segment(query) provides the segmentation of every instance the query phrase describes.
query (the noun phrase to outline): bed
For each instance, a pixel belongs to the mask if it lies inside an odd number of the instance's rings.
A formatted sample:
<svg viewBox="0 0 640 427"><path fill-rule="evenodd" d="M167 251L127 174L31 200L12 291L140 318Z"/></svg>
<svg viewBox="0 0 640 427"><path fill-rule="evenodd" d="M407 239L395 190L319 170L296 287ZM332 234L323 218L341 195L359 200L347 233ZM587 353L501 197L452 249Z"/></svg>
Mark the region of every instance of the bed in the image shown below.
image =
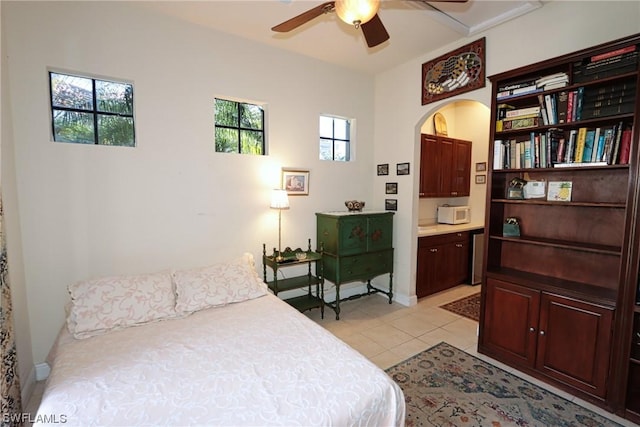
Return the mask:
<svg viewBox="0 0 640 427"><path fill-rule="evenodd" d="M108 425L134 426L158 425L263 426L267 425L342 426L352 425L387 426L404 424L405 406L402 391L383 371L323 328L270 293L256 274L252 256L246 253L240 259L194 270L163 272L152 275L112 277L82 282L70 286L71 304L66 325L62 328L49 357L51 371L35 421L37 425L63 421L73 426Z"/></svg>

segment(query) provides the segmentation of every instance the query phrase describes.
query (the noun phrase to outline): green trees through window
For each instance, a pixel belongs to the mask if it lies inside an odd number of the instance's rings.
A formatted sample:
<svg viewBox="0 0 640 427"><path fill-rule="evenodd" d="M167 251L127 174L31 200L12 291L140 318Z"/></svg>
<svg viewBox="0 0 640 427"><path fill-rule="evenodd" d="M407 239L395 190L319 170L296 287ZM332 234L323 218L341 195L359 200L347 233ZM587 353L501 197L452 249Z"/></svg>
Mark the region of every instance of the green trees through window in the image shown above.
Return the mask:
<svg viewBox="0 0 640 427"><path fill-rule="evenodd" d="M216 152L237 153L261 155L265 154L264 111L263 106L215 98L215 136L215 148Z"/></svg>
<svg viewBox="0 0 640 427"><path fill-rule="evenodd" d="M133 84L115 82L53 72L49 72L50 82L53 141L78 143L134 147L135 141L133 110Z"/></svg>

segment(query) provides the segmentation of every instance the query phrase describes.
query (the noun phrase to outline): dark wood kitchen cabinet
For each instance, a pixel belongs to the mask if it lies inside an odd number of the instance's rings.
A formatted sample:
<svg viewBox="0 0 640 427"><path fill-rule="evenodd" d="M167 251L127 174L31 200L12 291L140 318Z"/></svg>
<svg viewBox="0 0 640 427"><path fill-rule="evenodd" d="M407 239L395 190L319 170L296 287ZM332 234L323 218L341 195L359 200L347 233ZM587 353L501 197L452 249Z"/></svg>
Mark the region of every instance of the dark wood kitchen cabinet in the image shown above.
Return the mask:
<svg viewBox="0 0 640 427"><path fill-rule="evenodd" d="M471 151L472 142L448 137L423 134L421 138L420 177L420 188L419 193L420 197L465 197L470 195Z"/></svg>
<svg viewBox="0 0 640 427"><path fill-rule="evenodd" d="M469 250L470 236L469 232L458 232L440 235L419 237L418 244L417 274L416 281L416 294L418 298L424 297L458 285L467 281L468 277Z"/></svg>
<svg viewBox="0 0 640 427"><path fill-rule="evenodd" d="M612 308L529 288L500 280L488 279L486 285L485 304L501 309L486 312L484 323L484 344L486 353L525 370L533 370L598 397L605 397L613 312Z"/></svg>

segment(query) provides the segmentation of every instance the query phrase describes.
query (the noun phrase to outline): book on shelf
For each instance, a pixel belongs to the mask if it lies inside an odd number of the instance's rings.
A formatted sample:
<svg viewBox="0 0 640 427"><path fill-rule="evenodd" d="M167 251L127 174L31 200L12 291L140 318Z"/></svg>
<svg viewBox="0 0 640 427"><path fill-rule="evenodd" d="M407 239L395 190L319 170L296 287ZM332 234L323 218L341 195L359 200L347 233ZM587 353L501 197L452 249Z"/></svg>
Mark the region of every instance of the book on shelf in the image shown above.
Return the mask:
<svg viewBox="0 0 640 427"><path fill-rule="evenodd" d="M530 139L524 141L524 160L522 166L525 168L532 168L533 166L533 157L532 146L532 142Z"/></svg>
<svg viewBox="0 0 640 427"><path fill-rule="evenodd" d="M548 114L546 110L546 104L544 99L544 95L540 94L536 97L538 98L538 102L540 109L540 116L542 119L544 125L549 125L548 116Z"/></svg>
<svg viewBox="0 0 640 427"><path fill-rule="evenodd" d="M615 131L615 139L610 164L617 164L618 162L618 156L620 145L621 138L624 124L622 121L616 126Z"/></svg>
<svg viewBox="0 0 640 427"><path fill-rule="evenodd" d="M521 96L527 94L534 93L543 91L539 88L535 85L504 91L498 91L496 96L496 100L500 101Z"/></svg>
<svg viewBox="0 0 640 427"><path fill-rule="evenodd" d="M549 90L560 87L563 87L567 85L569 80L568 74L564 72L556 73L542 77L536 81L536 85L541 88L545 90Z"/></svg>
<svg viewBox="0 0 640 427"><path fill-rule="evenodd" d="M546 111L547 112L548 124L551 125L557 124L557 118L555 105L555 94L547 94L544 95Z"/></svg>
<svg viewBox="0 0 640 427"><path fill-rule="evenodd" d="M573 161L577 163L581 163L583 158L586 137L587 127L579 127L577 135L575 145L575 152L574 156Z"/></svg>
<svg viewBox="0 0 640 427"><path fill-rule="evenodd" d="M558 124L562 124L567 122L568 98L568 91L562 91L557 94L557 102L556 115L557 115L556 119Z"/></svg>
<svg viewBox="0 0 640 427"><path fill-rule="evenodd" d="M538 116L540 113L540 106L533 106L535 107L530 107L510 110L505 112L505 118L513 118L533 116Z"/></svg>
<svg viewBox="0 0 640 427"><path fill-rule="evenodd" d="M574 162L575 150L576 144L577 132L576 128L569 131L569 135L568 142L564 145L566 145L565 153L563 158L564 162L570 163Z"/></svg>
<svg viewBox="0 0 640 427"><path fill-rule="evenodd" d="M581 120L581 114L583 101L584 91L584 87L578 87L574 102L575 113L573 121L576 121Z"/></svg>
<svg viewBox="0 0 640 427"><path fill-rule="evenodd" d="M506 115L507 111L514 110L516 109L516 107L512 105L504 103L503 103L496 105L497 111L496 117L498 120L506 118Z"/></svg>
<svg viewBox="0 0 640 427"><path fill-rule="evenodd" d="M574 102L577 91L568 91L567 109L566 116L566 122L568 123L574 121L575 119Z"/></svg>
<svg viewBox="0 0 640 427"><path fill-rule="evenodd" d="M498 86L498 92L507 91L515 89L519 89L523 87L528 87L534 85L538 79L538 77L533 77L507 83L502 84Z"/></svg>
<svg viewBox="0 0 640 427"><path fill-rule="evenodd" d="M540 125L540 117L528 117L524 118L515 118L511 120L502 120L502 131L511 130L523 129L527 128L536 127Z"/></svg>
<svg viewBox="0 0 640 427"><path fill-rule="evenodd" d="M630 148L632 136L632 129L626 127L622 132L620 147L620 155L619 164L629 164Z"/></svg>
<svg viewBox="0 0 640 427"><path fill-rule="evenodd" d="M508 143L509 143L509 167L512 168L519 168L520 163L519 160L519 154L516 140L515 139L511 139Z"/></svg>
<svg viewBox="0 0 640 427"><path fill-rule="evenodd" d="M609 164L612 146L612 142L614 137L614 132L613 134L614 129L610 127L610 128L605 129L604 134L602 138L602 146L599 141L598 152L599 157L597 161L603 161L608 164Z"/></svg>
<svg viewBox="0 0 640 427"><path fill-rule="evenodd" d="M611 51L596 55L591 56L590 60L592 63L596 62L616 56L618 56L630 52L634 52L636 49L636 45L631 45L622 48Z"/></svg>
<svg viewBox="0 0 640 427"><path fill-rule="evenodd" d="M610 116L624 114L628 114L633 112L635 108L635 101L630 101L619 104L613 105L608 105L600 107L593 107L585 108L582 112L581 119L585 120L593 118Z"/></svg>
<svg viewBox="0 0 640 427"><path fill-rule="evenodd" d="M557 163L553 165L555 168L574 167L586 167L601 166L605 166L608 164L605 162L584 162L578 163L574 162L570 162L568 163Z"/></svg>
<svg viewBox="0 0 640 427"><path fill-rule="evenodd" d="M572 181L551 181L548 183L547 196L547 201L560 201L567 202L571 201L572 189Z"/></svg>
<svg viewBox="0 0 640 427"><path fill-rule="evenodd" d="M585 60L574 63L573 70L573 79L574 83L578 83L591 81L614 76L637 70L638 60L638 52L634 50L616 55L605 57L596 61L591 61Z"/></svg>
<svg viewBox="0 0 640 427"><path fill-rule="evenodd" d="M504 154L505 148L502 140L494 140L494 147L493 170L502 170L504 166Z"/></svg>
<svg viewBox="0 0 640 427"><path fill-rule="evenodd" d="M539 133L531 132L530 136L531 140L532 150L532 164L534 168L540 168L541 162L541 156L540 137Z"/></svg>
<svg viewBox="0 0 640 427"><path fill-rule="evenodd" d="M586 129L585 139L582 158L581 162L585 163L589 163L592 161L594 141L595 139L595 129Z"/></svg>
<svg viewBox="0 0 640 427"><path fill-rule="evenodd" d="M548 167L562 160L562 154L564 147L564 132L558 128L551 128L547 130L547 144L548 156L547 161Z"/></svg>
<svg viewBox="0 0 640 427"><path fill-rule="evenodd" d="M598 161L597 152L598 154L598 147L601 135L601 128L597 127L594 131L593 141L592 154L590 161L590 162L594 162Z"/></svg>

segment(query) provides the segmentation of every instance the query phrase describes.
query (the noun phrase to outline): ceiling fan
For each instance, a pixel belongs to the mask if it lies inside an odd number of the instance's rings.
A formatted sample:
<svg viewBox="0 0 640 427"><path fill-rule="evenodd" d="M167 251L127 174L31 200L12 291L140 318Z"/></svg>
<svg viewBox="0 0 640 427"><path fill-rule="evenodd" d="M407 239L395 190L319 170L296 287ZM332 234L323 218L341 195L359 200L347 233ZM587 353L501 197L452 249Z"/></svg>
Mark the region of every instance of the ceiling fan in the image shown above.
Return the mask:
<svg viewBox="0 0 640 427"><path fill-rule="evenodd" d="M289 32L321 15L335 11L339 18L346 23L350 25L354 25L356 29L361 28L367 44L370 48L374 47L384 42L389 39L389 35L377 13L380 5L380 0L336 0L323 3L303 13L277 25L272 27L272 31L279 32ZM469 0L430 0L433 2L456 2L463 3ZM412 0L415 1L422 1L427 3L427 0Z"/></svg>

